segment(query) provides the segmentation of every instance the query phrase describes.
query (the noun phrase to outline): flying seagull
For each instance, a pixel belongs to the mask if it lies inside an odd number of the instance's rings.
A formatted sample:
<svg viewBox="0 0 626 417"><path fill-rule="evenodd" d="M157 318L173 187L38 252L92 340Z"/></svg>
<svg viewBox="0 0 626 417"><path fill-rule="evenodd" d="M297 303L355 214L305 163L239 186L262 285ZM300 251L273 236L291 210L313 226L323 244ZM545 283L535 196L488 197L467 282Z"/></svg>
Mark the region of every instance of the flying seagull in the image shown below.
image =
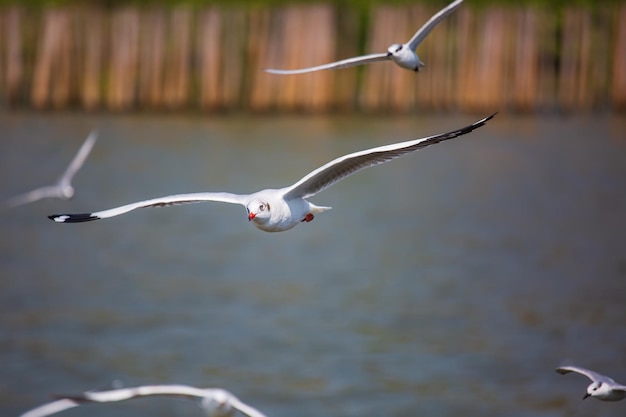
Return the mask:
<svg viewBox="0 0 626 417"><path fill-rule="evenodd" d="M392 61L400 67L417 72L425 65L419 58L415 51L418 46L436 26L455 10L461 4L463 0L456 0L433 16L430 20L419 29L407 43L401 44L391 44L385 53L377 53L350 58L322 65L306 68L289 70L271 69L263 69L269 73L285 75L308 73L321 70L347 68L379 61Z"/></svg>
<svg viewBox="0 0 626 417"><path fill-rule="evenodd" d="M316 169L291 186L278 189L267 189L251 194L235 194L224 192L208 192L172 195L133 203L110 209L91 213L75 214L56 214L48 216L53 221L63 223L85 222L117 216L139 208L160 207L177 204L215 201L242 205L246 208L248 219L259 229L269 232L287 231L302 222L310 222L316 214L329 210L332 207L317 206L306 200L341 180L363 169L384 163L422 148L469 133L482 126L495 115L495 113L472 124L453 131L428 137L378 147L342 156Z"/></svg>
<svg viewBox="0 0 626 417"><path fill-rule="evenodd" d="M581 374L589 378L592 382L587 388L586 394L582 397L585 399L589 397L593 397L605 401L619 401L626 397L626 386L618 384L612 379L608 377L590 370L577 366L563 366L556 369L556 372L563 374L574 372Z"/></svg>
<svg viewBox="0 0 626 417"><path fill-rule="evenodd" d="M4 202L6 206L13 207L33 202L45 198L58 198L66 200L72 198L75 192L71 182L74 176L83 164L91 151L97 138L97 134L94 130L89 135L70 164L62 175L55 184L49 186L45 186L15 197Z"/></svg>
<svg viewBox="0 0 626 417"><path fill-rule="evenodd" d="M65 398L50 402L30 410L20 415L20 417L44 417L72 408L77 407L80 405L78 402Z"/></svg>
<svg viewBox="0 0 626 417"><path fill-rule="evenodd" d="M102 403L122 401L141 397L156 396L193 398L200 398L200 406L209 417L232 417L236 410L249 417L266 417L263 413L244 403L231 393L223 389L217 388L202 389L184 385L149 385L102 391L90 391L76 395L56 395L58 400L33 409L21 415L20 417L44 417L84 403Z"/></svg>

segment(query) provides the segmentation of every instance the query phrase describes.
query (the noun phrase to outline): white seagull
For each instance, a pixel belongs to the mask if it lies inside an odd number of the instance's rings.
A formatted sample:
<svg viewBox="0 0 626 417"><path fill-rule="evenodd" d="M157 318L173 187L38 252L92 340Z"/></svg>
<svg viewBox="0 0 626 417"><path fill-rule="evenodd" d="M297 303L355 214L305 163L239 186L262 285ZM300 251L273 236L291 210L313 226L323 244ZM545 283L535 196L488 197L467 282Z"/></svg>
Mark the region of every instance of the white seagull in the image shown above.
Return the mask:
<svg viewBox="0 0 626 417"><path fill-rule="evenodd" d="M46 186L42 187L21 195L12 198L6 201L5 205L13 207L37 201L44 198L58 198L66 200L72 198L75 192L71 182L74 176L83 164L91 151L97 138L97 134L94 130L89 135L70 164L62 175L54 185Z"/></svg>
<svg viewBox="0 0 626 417"><path fill-rule="evenodd" d="M322 65L306 68L289 70L271 69L263 69L269 73L286 75L307 73L322 70L346 68L374 62L391 60L400 67L417 72L425 65L419 58L415 51L418 46L436 26L455 10L461 4L463 0L456 0L433 16L430 20L419 29L407 43L401 44L391 44L385 53L377 53L350 58Z"/></svg>
<svg viewBox="0 0 626 417"><path fill-rule="evenodd" d="M232 417L236 410L249 417L266 417L262 412L244 403L231 393L223 389L217 388L210 388L204 389L183 385L150 385L102 391L90 391L76 395L56 395L60 399L28 411L19 417L44 417L84 403L102 403L122 401L140 397L157 396L192 398L200 398L200 406L209 417Z"/></svg>
<svg viewBox="0 0 626 417"><path fill-rule="evenodd" d="M384 163L401 156L425 147L469 133L482 126L495 115L495 113L472 124L450 132L404 142L382 146L342 156L313 171L291 186L278 189L267 189L251 194L244 195L221 192L210 192L173 195L142 201L92 213L76 214L56 214L47 217L56 222L65 223L85 222L117 216L139 208L158 207L180 204L212 201L239 204L246 208L248 219L259 229L269 232L287 231L302 222L310 222L316 214L329 210L331 207L317 206L306 200L339 181L363 169Z"/></svg>
<svg viewBox="0 0 626 417"><path fill-rule="evenodd" d="M587 388L586 394L582 397L585 399L589 397L593 397L605 401L618 401L624 399L626 396L626 386L618 384L612 379L608 377L590 370L577 366L562 366L556 369L556 371L561 374L566 374L571 372L575 372L583 375L591 379L592 383Z"/></svg>

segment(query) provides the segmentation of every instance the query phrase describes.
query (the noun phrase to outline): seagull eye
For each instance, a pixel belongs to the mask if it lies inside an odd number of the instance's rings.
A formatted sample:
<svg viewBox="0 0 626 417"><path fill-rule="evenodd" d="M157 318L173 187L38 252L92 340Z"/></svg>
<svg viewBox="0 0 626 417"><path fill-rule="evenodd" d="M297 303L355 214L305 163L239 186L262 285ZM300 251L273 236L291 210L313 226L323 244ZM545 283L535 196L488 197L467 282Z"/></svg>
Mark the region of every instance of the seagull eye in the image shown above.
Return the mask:
<svg viewBox="0 0 626 417"><path fill-rule="evenodd" d="M396 49L395 52L399 52L403 47L403 45L399 45Z"/></svg>

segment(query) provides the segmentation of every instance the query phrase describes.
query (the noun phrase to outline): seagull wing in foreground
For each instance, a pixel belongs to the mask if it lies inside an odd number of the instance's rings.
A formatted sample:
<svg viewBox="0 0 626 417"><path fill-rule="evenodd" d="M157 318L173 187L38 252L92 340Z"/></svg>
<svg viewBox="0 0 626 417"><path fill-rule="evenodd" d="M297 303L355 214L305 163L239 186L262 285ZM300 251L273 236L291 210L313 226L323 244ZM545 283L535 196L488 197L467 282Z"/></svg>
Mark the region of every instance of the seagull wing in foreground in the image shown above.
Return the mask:
<svg viewBox="0 0 626 417"><path fill-rule="evenodd" d="M221 202L244 205L248 196L229 193L219 192L208 192L204 193L196 193L172 195L133 203L110 209L92 213L72 214L58 214L47 216L56 222L65 222L70 223L83 222L95 220L117 216L139 208L160 207L182 204L204 202Z"/></svg>
<svg viewBox="0 0 626 417"><path fill-rule="evenodd" d="M123 401L139 397L152 396L179 396L196 398L205 396L207 390L184 385L145 385L147 386L130 387L118 389L102 391L90 391L75 395L56 395L56 397L70 399L77 402L95 402L102 403Z"/></svg>
<svg viewBox="0 0 626 417"><path fill-rule="evenodd" d="M45 417L68 409L76 407L80 405L79 403L70 399L63 398L40 406L30 410L20 415L20 417Z"/></svg>
<svg viewBox="0 0 626 417"><path fill-rule="evenodd" d="M390 53L376 53L367 55L350 58L326 64L312 67L290 70L268 69L264 69L267 73L286 75L299 74L317 71L321 70L346 68L370 63L380 61L390 60Z"/></svg>
<svg viewBox="0 0 626 417"><path fill-rule="evenodd" d="M382 146L346 155L336 159L326 164L310 173L286 190L285 198L305 198L315 195L339 181L363 169L381 164L422 148L469 133L482 126L497 114L495 113L463 128L437 135L389 145Z"/></svg>
<svg viewBox="0 0 626 417"><path fill-rule="evenodd" d="M92 131L87 138L66 170L62 176L59 180L59 185L69 185L73 177L76 173L82 166L90 153L97 139L97 131Z"/></svg>
<svg viewBox="0 0 626 417"><path fill-rule="evenodd" d="M567 374L573 372L581 374L587 377L594 382L598 381L605 382L609 382L614 385L615 381L614 380L606 376L590 370L582 367L576 366L561 366L556 369L556 372L563 374Z"/></svg>
<svg viewBox="0 0 626 417"><path fill-rule="evenodd" d="M455 9L459 7L463 0L456 0L440 11L436 14L417 31L414 35L407 43L410 49L414 51L417 47L428 35L440 22L448 17Z"/></svg>
<svg viewBox="0 0 626 417"><path fill-rule="evenodd" d="M184 385L153 385L151 386L143 386L96 392L87 392L77 395L63 395L58 397L78 403L91 402L101 403L122 401L140 397L155 396L168 396L192 398L199 398L205 400L214 400L209 404L203 402L201 405L207 414L218 417L229 414L227 411L231 407L236 409L250 417L265 417L265 415L259 411L241 401L231 393L225 390L217 388L202 389Z"/></svg>

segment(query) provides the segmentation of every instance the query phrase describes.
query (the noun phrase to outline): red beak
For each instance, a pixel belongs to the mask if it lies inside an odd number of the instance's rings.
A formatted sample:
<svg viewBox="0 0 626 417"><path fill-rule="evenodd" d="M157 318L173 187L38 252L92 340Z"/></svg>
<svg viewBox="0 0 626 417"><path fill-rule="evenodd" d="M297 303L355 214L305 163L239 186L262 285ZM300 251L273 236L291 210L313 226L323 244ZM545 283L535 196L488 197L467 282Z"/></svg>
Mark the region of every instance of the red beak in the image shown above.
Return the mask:
<svg viewBox="0 0 626 417"><path fill-rule="evenodd" d="M248 215L248 220L250 221L256 217L256 215L252 212L251 211Z"/></svg>

